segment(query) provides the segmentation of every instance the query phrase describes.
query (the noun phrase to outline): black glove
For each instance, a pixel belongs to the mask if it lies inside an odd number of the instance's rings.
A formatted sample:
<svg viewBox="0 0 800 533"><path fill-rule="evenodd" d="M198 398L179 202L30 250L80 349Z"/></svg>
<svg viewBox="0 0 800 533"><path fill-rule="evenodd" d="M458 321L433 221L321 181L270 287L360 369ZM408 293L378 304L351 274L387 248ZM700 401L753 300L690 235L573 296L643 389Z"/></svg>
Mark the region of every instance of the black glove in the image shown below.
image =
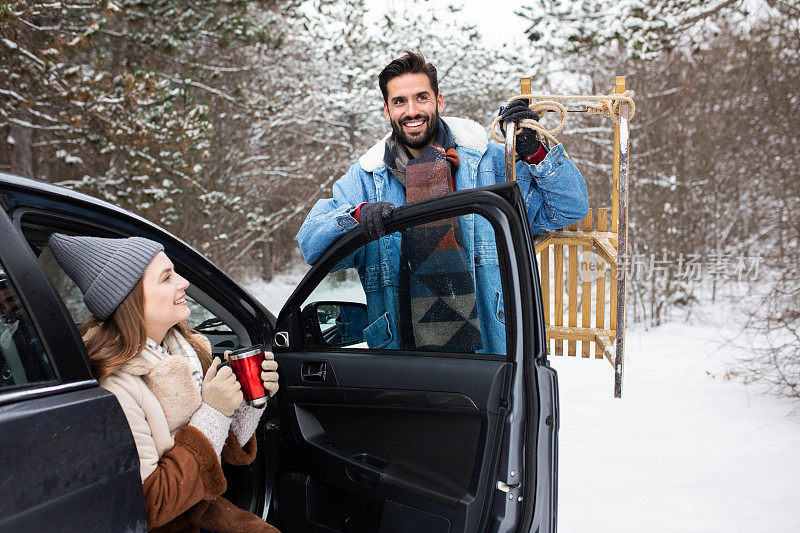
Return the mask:
<svg viewBox="0 0 800 533"><path fill-rule="evenodd" d="M540 118L538 114L531 110L528 106L528 101L524 99L518 99L513 101L506 107L501 107L499 114L502 118L500 125L502 131L505 136L505 123L512 121L520 121L523 119L530 119L538 121ZM539 149L541 144L536 131L529 128L525 128L517 135L516 142L516 151L520 158L525 159L536 153Z"/></svg>
<svg viewBox="0 0 800 533"><path fill-rule="evenodd" d="M374 202L372 203L366 203L362 205L359 211L359 222L370 242L386 235L384 223L386 219L390 216L394 208L393 204L389 202Z"/></svg>

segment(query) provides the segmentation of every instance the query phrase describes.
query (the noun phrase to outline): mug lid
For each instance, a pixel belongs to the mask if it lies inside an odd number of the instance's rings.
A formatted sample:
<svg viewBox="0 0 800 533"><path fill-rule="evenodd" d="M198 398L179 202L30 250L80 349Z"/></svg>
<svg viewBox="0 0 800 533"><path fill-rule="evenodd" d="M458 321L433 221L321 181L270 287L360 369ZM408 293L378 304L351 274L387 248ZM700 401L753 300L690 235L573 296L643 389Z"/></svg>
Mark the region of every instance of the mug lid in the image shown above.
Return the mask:
<svg viewBox="0 0 800 533"><path fill-rule="evenodd" d="M257 344L252 346L240 348L231 352L229 355L229 360L236 360L241 359L255 355L264 351L262 344Z"/></svg>

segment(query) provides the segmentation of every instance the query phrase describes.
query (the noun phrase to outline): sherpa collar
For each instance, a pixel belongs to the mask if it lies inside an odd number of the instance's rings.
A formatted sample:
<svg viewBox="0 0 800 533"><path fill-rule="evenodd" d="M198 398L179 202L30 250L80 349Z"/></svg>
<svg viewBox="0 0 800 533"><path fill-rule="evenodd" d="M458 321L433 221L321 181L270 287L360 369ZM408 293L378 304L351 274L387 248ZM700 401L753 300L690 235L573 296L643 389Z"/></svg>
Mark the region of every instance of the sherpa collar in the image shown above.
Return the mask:
<svg viewBox="0 0 800 533"><path fill-rule="evenodd" d="M454 140L457 147L462 147L476 150L482 154L486 151L488 144L488 136L485 128L476 122L469 119L454 117L440 117L446 123L450 129ZM387 139L392 135L390 131L386 136L372 147L359 159L359 163L363 170L367 172L373 172L381 166L385 166L383 159Z"/></svg>

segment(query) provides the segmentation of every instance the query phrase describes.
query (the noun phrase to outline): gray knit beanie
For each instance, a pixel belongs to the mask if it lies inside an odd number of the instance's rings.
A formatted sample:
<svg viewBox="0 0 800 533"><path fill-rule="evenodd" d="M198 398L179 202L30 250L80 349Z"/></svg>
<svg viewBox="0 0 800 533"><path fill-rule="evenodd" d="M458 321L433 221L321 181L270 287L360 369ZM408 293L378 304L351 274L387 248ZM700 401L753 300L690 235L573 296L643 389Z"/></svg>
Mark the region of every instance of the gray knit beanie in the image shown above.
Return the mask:
<svg viewBox="0 0 800 533"><path fill-rule="evenodd" d="M49 245L53 255L67 275L74 280L83 293L86 306L93 315L102 320L108 319L133 288L157 253L164 249L161 244L141 237L133 237L120 239L78 236L69 236L62 234L52 234L49 240Z"/></svg>

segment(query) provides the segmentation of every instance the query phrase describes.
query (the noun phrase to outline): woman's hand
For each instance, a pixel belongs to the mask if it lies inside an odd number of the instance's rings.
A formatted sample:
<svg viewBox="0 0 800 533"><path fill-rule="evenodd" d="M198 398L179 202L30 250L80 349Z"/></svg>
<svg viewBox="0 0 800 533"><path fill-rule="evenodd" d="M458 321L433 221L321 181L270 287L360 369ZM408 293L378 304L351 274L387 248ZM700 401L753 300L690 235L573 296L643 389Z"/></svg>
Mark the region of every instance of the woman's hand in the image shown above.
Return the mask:
<svg viewBox="0 0 800 533"><path fill-rule="evenodd" d="M207 371L201 387L201 391L202 401L228 417L232 416L237 407L242 403L243 399L241 387L231 369L226 366L218 371L218 367L221 361L218 357L215 357Z"/></svg>
<svg viewBox="0 0 800 533"><path fill-rule="evenodd" d="M269 351L265 351L265 359L262 363L262 367L261 378L265 389L269 394L272 398L279 389L278 378L278 364L274 359L274 354Z"/></svg>

